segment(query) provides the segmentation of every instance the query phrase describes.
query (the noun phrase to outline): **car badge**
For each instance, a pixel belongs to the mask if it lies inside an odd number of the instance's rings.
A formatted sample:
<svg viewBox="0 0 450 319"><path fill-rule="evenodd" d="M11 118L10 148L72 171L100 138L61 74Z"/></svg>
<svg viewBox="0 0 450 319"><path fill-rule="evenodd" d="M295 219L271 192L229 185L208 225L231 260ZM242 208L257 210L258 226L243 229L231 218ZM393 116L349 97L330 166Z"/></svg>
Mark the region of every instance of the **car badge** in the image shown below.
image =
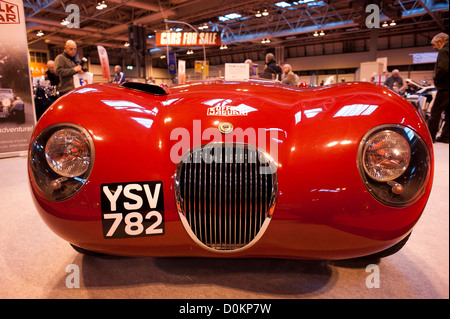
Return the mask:
<svg viewBox="0 0 450 319"><path fill-rule="evenodd" d="M220 124L219 122L218 128L221 133L226 134L231 133L233 130L233 125L231 123L227 122L221 122Z"/></svg>
<svg viewBox="0 0 450 319"><path fill-rule="evenodd" d="M207 109L207 115L210 116L247 116L249 111L245 109L240 106L235 106L225 105L227 106L223 106L211 107Z"/></svg>

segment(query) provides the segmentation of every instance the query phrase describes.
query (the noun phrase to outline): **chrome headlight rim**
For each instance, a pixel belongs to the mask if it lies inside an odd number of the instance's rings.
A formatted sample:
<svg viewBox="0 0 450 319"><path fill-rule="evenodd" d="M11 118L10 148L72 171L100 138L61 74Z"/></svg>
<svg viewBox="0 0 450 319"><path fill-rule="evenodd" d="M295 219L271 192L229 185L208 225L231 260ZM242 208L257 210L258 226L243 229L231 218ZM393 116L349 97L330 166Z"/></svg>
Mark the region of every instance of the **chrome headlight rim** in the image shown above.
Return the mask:
<svg viewBox="0 0 450 319"><path fill-rule="evenodd" d="M362 157L362 165L367 175L371 178L378 182L386 182L394 180L403 175L405 171L409 165L411 158L411 150L410 146L408 142L403 136L391 129L385 129L383 130L377 130L371 134L367 136L363 150ZM390 177L389 175L385 176L376 175L374 171L369 169L366 161L369 150L370 146L381 136L388 137L386 136L391 136L391 139L396 139L399 143L404 144L398 147L400 148L406 146L406 151L404 150L402 155L405 155L406 159L405 163L395 171L392 171ZM390 160L385 158L386 153L382 157L383 161ZM381 142L386 142L386 140L380 140L377 144ZM395 150L398 151L398 149Z"/></svg>
<svg viewBox="0 0 450 319"><path fill-rule="evenodd" d="M85 133L73 128L65 128L67 127L61 128L54 132L47 140L45 147L45 154L48 166L56 173L64 177L76 177L84 175L90 167L90 148L89 141L86 137ZM79 154L71 155L71 149L67 149L68 138L71 138L71 142L69 142L69 146L78 143L84 151L88 151L88 154ZM64 148L63 153L73 157L73 158L65 163L62 161L55 160L51 154L60 151L61 153L61 148ZM71 171L70 167L70 163L75 162L79 162L81 157L84 164L75 171ZM86 166L86 160L83 159L86 155L89 161ZM64 143L62 146L59 140L64 139Z"/></svg>
<svg viewBox="0 0 450 319"><path fill-rule="evenodd" d="M361 140L358 148L357 161L357 166L364 185L369 192L376 200L385 205L393 207L406 207L415 204L424 194L430 179L431 163L430 153L424 140L413 128L399 124L383 124L370 129ZM374 135L384 131L392 131L402 136L409 144L411 157L406 170L399 176L388 181L380 181L373 178L367 173L364 163L364 156L368 141L370 141Z"/></svg>
<svg viewBox="0 0 450 319"><path fill-rule="evenodd" d="M51 202L60 202L69 199L79 192L87 182L92 172L95 160L95 150L93 138L89 132L84 127L73 123L63 122L48 126L41 131L34 139L29 150L28 161L29 170L32 177L32 185L38 195L44 199ZM78 131L85 139L90 151L90 155L89 166L85 172L76 176L65 176L60 174L48 165L46 150L46 146L49 139L55 133L65 129L72 129Z"/></svg>

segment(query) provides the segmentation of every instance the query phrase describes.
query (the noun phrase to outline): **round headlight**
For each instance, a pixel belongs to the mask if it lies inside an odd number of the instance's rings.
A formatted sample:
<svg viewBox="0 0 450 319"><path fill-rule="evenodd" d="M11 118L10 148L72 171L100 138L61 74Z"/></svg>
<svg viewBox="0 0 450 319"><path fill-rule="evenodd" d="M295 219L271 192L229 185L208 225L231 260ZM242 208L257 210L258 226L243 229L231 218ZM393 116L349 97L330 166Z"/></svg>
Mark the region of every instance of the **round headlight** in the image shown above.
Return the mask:
<svg viewBox="0 0 450 319"><path fill-rule="evenodd" d="M80 126L70 123L59 123L43 129L33 141L30 148L28 164L32 178L32 185L37 194L50 201L62 201L76 194L86 183L93 168L94 160L94 145L92 137L87 130Z"/></svg>
<svg viewBox="0 0 450 319"><path fill-rule="evenodd" d="M373 179L377 181L388 181L396 179L404 173L408 167L411 157L411 152L409 144L401 135L391 130L385 130L372 135L366 143L363 156L363 163L366 173Z"/></svg>
<svg viewBox="0 0 450 319"><path fill-rule="evenodd" d="M11 104L11 102L9 98L6 98L2 100L2 103L4 107L9 107Z"/></svg>
<svg viewBox="0 0 450 319"><path fill-rule="evenodd" d="M64 128L53 133L48 140L45 149L45 155L48 164L53 171L58 174L65 177L73 177L78 176L84 173L88 170L90 162L90 154L89 143L80 131L70 128Z"/></svg>
<svg viewBox="0 0 450 319"><path fill-rule="evenodd" d="M411 205L417 201L424 193L430 177L430 171L431 163L430 154L426 144L417 132L408 127L396 124L386 124L374 128L367 132L360 142L358 151L357 162L360 174L366 188L373 197L382 203L391 206L401 207Z"/></svg>

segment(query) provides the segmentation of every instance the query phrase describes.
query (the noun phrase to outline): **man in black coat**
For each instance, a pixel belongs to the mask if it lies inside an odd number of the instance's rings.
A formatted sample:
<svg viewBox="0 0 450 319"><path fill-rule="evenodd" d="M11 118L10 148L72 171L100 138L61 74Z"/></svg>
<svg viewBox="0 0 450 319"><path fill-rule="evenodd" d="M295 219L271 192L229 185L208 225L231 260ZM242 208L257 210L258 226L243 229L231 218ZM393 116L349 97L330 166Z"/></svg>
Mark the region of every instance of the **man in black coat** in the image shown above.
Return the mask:
<svg viewBox="0 0 450 319"><path fill-rule="evenodd" d="M278 66L275 60L275 56L271 53L267 53L269 54L266 54L266 58L265 63L266 61L266 67L262 76L264 78L268 79L272 79L280 81L281 79L282 70L280 66Z"/></svg>
<svg viewBox="0 0 450 319"><path fill-rule="evenodd" d="M449 64L449 50L448 35L445 33L439 33L432 39L431 43L434 49L439 51L435 68L434 82L437 92L431 111L431 117L428 124L429 130L434 142L436 141L440 142L449 143ZM445 112L445 123L440 136L437 140L436 135L438 132L442 112Z"/></svg>

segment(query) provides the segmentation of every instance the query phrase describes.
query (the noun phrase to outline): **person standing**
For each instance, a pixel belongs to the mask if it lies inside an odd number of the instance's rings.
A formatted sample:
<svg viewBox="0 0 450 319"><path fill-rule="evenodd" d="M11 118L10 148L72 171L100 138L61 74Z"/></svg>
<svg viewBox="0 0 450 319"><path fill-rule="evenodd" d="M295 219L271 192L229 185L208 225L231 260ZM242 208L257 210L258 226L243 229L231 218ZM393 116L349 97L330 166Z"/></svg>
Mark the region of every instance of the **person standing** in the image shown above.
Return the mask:
<svg viewBox="0 0 450 319"><path fill-rule="evenodd" d="M438 33L431 41L433 48L439 52L435 66L434 82L437 92L431 111L431 116L428 125L429 130L433 140L433 142L440 142L449 143L449 117L448 119L449 111L449 51L448 34L444 33ZM443 111L445 115L445 122L440 137L436 139L436 136L439 130L439 125L442 113Z"/></svg>
<svg viewBox="0 0 450 319"><path fill-rule="evenodd" d="M69 40L65 43L64 52L58 55L55 59L55 74L59 77L59 81L58 90L61 96L73 89L74 87L73 75L80 73L80 74L84 73L80 62L77 58L77 45L73 40Z"/></svg>
<svg viewBox="0 0 450 319"><path fill-rule="evenodd" d="M396 68L394 71L393 69L391 76L388 77L385 82L384 85L398 92L402 87L403 89L403 79L400 77L398 68L397 70Z"/></svg>
<svg viewBox="0 0 450 319"><path fill-rule="evenodd" d="M266 61L266 66L262 77L268 79L279 80L277 81L281 80L281 76L282 72L281 67L277 65L274 54L270 53L269 52L266 56L265 63Z"/></svg>
<svg viewBox="0 0 450 319"><path fill-rule="evenodd" d="M49 60L47 63L47 70L45 74L45 79L49 81L50 81L50 85L55 88L56 88L59 83L59 77L56 76L55 71L55 63L53 60Z"/></svg>
<svg viewBox="0 0 450 319"><path fill-rule="evenodd" d="M121 71L122 69L120 65L116 65L114 69L116 74L115 75L114 80L113 78L113 83L116 83L121 84L125 82L125 76L123 72Z"/></svg>
<svg viewBox="0 0 450 319"><path fill-rule="evenodd" d="M297 84L296 78L294 72L293 74L292 68L290 64L284 64L282 68L283 77L282 82L284 84L286 84L296 86Z"/></svg>

